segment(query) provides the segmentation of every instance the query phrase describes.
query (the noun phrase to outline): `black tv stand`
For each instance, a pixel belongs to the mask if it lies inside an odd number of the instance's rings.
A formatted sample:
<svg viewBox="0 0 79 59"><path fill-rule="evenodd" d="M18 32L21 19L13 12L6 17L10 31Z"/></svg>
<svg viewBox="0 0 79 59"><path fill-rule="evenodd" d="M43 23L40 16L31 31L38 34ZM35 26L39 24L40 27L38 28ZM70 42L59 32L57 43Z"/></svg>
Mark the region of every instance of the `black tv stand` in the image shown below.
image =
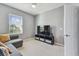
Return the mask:
<svg viewBox="0 0 79 59"><path fill-rule="evenodd" d="M44 31L41 32L40 29L40 27L37 27L37 34L35 35L35 39L40 41L43 42L53 45L54 43L54 38L53 33L50 32L50 26L44 26Z"/></svg>

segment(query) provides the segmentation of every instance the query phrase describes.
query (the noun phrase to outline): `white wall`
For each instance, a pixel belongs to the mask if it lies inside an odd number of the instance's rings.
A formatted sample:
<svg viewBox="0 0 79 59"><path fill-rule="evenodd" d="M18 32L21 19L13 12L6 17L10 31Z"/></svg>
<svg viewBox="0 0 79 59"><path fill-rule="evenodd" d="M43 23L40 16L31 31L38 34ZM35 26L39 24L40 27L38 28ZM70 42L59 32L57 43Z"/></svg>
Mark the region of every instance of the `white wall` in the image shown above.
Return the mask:
<svg viewBox="0 0 79 59"><path fill-rule="evenodd" d="M19 36L21 37L19 38L25 38L32 37L34 34L34 16L30 14L26 13L23 12L14 8L1 4L0 5L0 34L5 33L9 33L9 18L8 14L12 14L19 15L23 17L23 34Z"/></svg>
<svg viewBox="0 0 79 59"><path fill-rule="evenodd" d="M55 42L57 43L64 44L64 30L63 32L64 26L64 7L63 6L58 8L57 8L53 10L40 14L36 16L36 27L38 25L42 26L46 25L50 25L52 27L52 31L55 37Z"/></svg>

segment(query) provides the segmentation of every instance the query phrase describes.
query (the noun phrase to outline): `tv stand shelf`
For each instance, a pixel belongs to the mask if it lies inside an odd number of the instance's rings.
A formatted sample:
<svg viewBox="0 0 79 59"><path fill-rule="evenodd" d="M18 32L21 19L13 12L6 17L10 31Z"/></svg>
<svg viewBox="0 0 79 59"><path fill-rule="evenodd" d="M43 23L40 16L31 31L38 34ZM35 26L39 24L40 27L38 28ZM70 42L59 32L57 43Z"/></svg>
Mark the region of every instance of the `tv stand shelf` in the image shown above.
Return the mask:
<svg viewBox="0 0 79 59"><path fill-rule="evenodd" d="M53 45L55 43L53 41L47 42L46 42L45 38L44 41L43 41L39 39L34 38L36 39L34 40L36 40L49 44ZM51 42L51 43L50 44L50 42Z"/></svg>

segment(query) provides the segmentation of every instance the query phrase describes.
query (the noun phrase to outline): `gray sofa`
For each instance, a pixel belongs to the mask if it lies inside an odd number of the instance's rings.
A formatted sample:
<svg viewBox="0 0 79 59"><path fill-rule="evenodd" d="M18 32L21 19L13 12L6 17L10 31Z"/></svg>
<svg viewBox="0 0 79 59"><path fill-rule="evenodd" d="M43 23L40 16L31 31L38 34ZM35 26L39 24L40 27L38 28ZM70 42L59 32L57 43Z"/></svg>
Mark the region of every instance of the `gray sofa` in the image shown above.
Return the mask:
<svg viewBox="0 0 79 59"><path fill-rule="evenodd" d="M23 39L19 39L19 35L10 35L10 39L9 43L13 44L16 48L22 47L23 45Z"/></svg>
<svg viewBox="0 0 79 59"><path fill-rule="evenodd" d="M18 38L20 37L17 35L10 35L10 41L7 42L7 46L12 50L11 56L22 56L22 55L16 48L22 47L23 43L23 40ZM3 54L1 50L0 51L0 56L3 56Z"/></svg>
<svg viewBox="0 0 79 59"><path fill-rule="evenodd" d="M8 43L7 46L11 49L12 53L9 55L14 56L22 56L22 55L13 45ZM0 56L4 56L4 55L0 49Z"/></svg>
<svg viewBox="0 0 79 59"><path fill-rule="evenodd" d="M11 49L12 53L11 52L11 56L22 56L22 54L11 44L6 45Z"/></svg>

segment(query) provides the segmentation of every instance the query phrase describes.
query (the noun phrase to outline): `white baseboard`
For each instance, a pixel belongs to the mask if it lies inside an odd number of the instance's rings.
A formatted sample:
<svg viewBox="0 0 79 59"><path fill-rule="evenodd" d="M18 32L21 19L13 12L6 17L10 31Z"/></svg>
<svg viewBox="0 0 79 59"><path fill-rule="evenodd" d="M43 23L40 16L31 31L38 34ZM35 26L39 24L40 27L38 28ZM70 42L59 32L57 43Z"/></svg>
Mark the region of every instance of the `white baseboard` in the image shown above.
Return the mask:
<svg viewBox="0 0 79 59"><path fill-rule="evenodd" d="M64 45L59 43L55 43L55 45L63 46L64 48Z"/></svg>

